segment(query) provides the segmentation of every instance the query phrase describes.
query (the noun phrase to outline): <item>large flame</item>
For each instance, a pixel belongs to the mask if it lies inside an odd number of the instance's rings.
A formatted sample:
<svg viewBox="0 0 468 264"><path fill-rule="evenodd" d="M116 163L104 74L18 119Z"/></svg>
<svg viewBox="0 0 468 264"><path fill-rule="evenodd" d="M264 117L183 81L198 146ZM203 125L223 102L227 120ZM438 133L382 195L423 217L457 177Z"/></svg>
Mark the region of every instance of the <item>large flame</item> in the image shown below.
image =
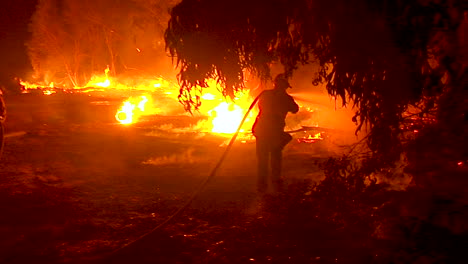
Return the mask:
<svg viewBox="0 0 468 264"><path fill-rule="evenodd" d="M106 88L111 86L111 82L108 75L110 70L109 69L109 65L105 70L105 77L99 76L93 76L89 82L84 86L87 87L101 87Z"/></svg>
<svg viewBox="0 0 468 264"><path fill-rule="evenodd" d="M215 81L213 80L208 82L208 87L203 89L202 104L199 110L199 114L207 118L199 122L195 128L196 130L224 134L230 134L235 133L247 110L250 104L251 99L247 93L239 92L234 99L225 98L219 91L220 90ZM139 118L145 115L150 115L155 113L154 108L158 108L158 101L151 102L141 99L139 100L132 97L124 102L116 114L116 120L123 124L130 124L138 122ZM177 100L175 95L178 94L178 87L172 87L169 82L160 82L152 85L154 88L158 88L164 91L161 96ZM243 127L251 127L252 123L252 117L255 113L251 113L244 123ZM138 106L144 102L146 106L144 109ZM241 130L243 133L246 129Z"/></svg>
<svg viewBox="0 0 468 264"><path fill-rule="evenodd" d="M239 106L233 103L223 102L208 113L212 116L212 123L213 127L212 132L221 133L235 133L242 119L243 115L243 109Z"/></svg>
<svg viewBox="0 0 468 264"><path fill-rule="evenodd" d="M224 97L219 93L219 89L213 81L207 89L208 91L202 97L203 101L202 102L201 111L209 116L204 128L214 133L229 134L235 133L252 101L251 97L246 92L239 92L233 100ZM252 126L254 113L251 112L245 121L240 131L245 132L246 128Z"/></svg>
<svg viewBox="0 0 468 264"><path fill-rule="evenodd" d="M149 101L148 97L144 95L136 98L131 97L126 101L125 101L120 109L119 109L115 115L116 120L120 122L122 124L130 124L137 120L141 115L145 113L145 107L148 101Z"/></svg>

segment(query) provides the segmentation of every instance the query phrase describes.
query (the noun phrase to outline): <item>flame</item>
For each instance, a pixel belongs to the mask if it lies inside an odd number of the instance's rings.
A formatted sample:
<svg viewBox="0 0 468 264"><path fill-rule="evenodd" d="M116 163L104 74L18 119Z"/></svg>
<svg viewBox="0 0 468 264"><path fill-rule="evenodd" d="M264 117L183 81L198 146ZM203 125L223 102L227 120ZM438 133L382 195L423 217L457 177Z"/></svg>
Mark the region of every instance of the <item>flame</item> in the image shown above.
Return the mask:
<svg viewBox="0 0 468 264"><path fill-rule="evenodd" d="M56 93L57 92L54 88L54 82L50 82L50 83L45 85L35 84L30 83L26 81L20 80L19 81L20 85L24 88L22 92L23 93L28 93L30 89L31 90L39 90L45 95L51 95Z"/></svg>
<svg viewBox="0 0 468 264"><path fill-rule="evenodd" d="M100 87L107 88L111 86L111 82L109 78L109 72L110 70L108 65L107 67L104 72L105 72L105 76L93 76L89 82L84 86L86 87Z"/></svg>
<svg viewBox="0 0 468 264"><path fill-rule="evenodd" d="M238 92L233 100L223 97L219 90L220 90L215 81L209 81L209 88L205 88L205 93L200 97L203 99L200 111L209 117L207 120L199 124L199 128L203 130L209 130L210 132L227 135L235 133L252 101L252 99L246 92ZM253 116L256 114L254 110L249 114L244 123L240 132L246 132L246 127L251 128L254 120Z"/></svg>
<svg viewBox="0 0 468 264"><path fill-rule="evenodd" d="M46 89L42 90L44 95L51 95L56 93L57 92L53 90L49 90Z"/></svg>
<svg viewBox="0 0 468 264"><path fill-rule="evenodd" d="M133 112L135 108L135 105L128 101L127 101L125 102L124 102L122 107L117 112L115 116L116 119L122 124L131 124L133 121Z"/></svg>
<svg viewBox="0 0 468 264"><path fill-rule="evenodd" d="M199 113L207 118L198 123L193 129L201 131L207 131L222 134L230 134L235 133L247 110L251 102L249 96L244 93L239 93L237 97L232 100L223 97L219 91L214 81L208 88L205 88L206 92L201 96L202 100L202 105L199 110ZM140 117L146 115L150 115L155 113L154 108L160 108L153 102L149 102L148 96L142 96L137 99L131 98L125 101L115 115L116 120L123 124L131 124L137 122ZM175 89L171 89L161 83L154 83L153 88L165 89L162 95L177 101L175 94L178 94ZM254 124L252 120L253 113L251 113L245 122L244 127ZM240 131L245 133L245 128Z"/></svg>
<svg viewBox="0 0 468 264"><path fill-rule="evenodd" d="M101 87L109 87L111 84L110 80L106 79L105 81L96 83L95 85Z"/></svg>
<svg viewBox="0 0 468 264"><path fill-rule="evenodd" d="M322 133L320 132L318 133L313 136L309 135L308 139L324 139L322 137Z"/></svg>
<svg viewBox="0 0 468 264"><path fill-rule="evenodd" d="M320 140L323 140L322 133L323 132L320 132L313 135L313 136L309 134L307 137L300 138L299 137L298 142L307 143L313 143Z"/></svg>
<svg viewBox="0 0 468 264"><path fill-rule="evenodd" d="M212 122L213 127L211 131L217 133L235 133L243 117L243 109L239 106L232 103L230 104L226 102L222 102L216 107L208 113L213 117Z"/></svg>
<svg viewBox="0 0 468 264"><path fill-rule="evenodd" d="M131 124L138 120L138 119L145 111L145 107L149 100L147 96L144 95L136 98L130 98L124 102L120 109L119 109L115 115L116 120L120 122L122 124Z"/></svg>

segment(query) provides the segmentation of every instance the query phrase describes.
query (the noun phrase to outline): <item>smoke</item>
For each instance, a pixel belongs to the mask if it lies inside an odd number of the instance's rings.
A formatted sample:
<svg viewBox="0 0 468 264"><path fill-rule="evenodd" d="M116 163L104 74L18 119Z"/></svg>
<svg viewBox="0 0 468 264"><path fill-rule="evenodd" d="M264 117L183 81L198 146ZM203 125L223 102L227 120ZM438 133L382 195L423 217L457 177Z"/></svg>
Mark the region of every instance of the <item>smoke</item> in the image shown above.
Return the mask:
<svg viewBox="0 0 468 264"><path fill-rule="evenodd" d="M287 119L287 124L292 129L297 129L301 126L314 126L326 129L330 131L334 131L335 135L333 139L334 144L339 145L343 145L355 143L366 135L366 131L361 131L356 134L356 124L351 120L355 113L355 109L350 105L343 106L341 100L331 97L328 93L324 84L314 85L313 81L318 69L318 65L314 64L310 64L299 68L294 74L290 82L292 88L287 91L293 97L303 110L309 111L301 111L296 115L289 115Z"/></svg>
<svg viewBox="0 0 468 264"><path fill-rule="evenodd" d="M15 79L19 76L23 76L30 72L31 69L24 45L27 39L29 39L30 35L27 29L28 22L34 10L36 0L17 0L15 1L2 1L0 11L0 57L2 58L0 61L0 89L14 90L19 89L19 85Z"/></svg>
<svg viewBox="0 0 468 264"><path fill-rule="evenodd" d="M203 163L207 162L211 159L201 157L194 154L195 150L194 148L190 148L185 151L184 152L170 155L151 158L143 162L143 164L148 165L160 166L165 165L176 165L178 166L190 164Z"/></svg>
<svg viewBox="0 0 468 264"><path fill-rule="evenodd" d="M32 17L30 27L32 38L27 44L29 56L34 72L31 80L37 83L41 81L47 85L52 81L58 86L69 88L76 86L83 86L94 74L101 73L108 67L112 76L174 76L170 58L166 55L163 37L169 16L169 9L177 3L171 0L122 0L118 1L108 0L81 1L69 0L39 0L36 10Z"/></svg>
<svg viewBox="0 0 468 264"><path fill-rule="evenodd" d="M30 59L33 66L32 82L47 85L53 82L56 87L69 88L85 85L93 76L102 74L105 69L109 68L109 75L125 81L129 87L136 87L141 80L152 79L162 76L170 81L174 81L176 74L172 61L165 51L164 35L170 15L168 11L180 1L173 0L93 0L76 1L72 0L39 0L30 27L32 38L27 44ZM336 101L327 94L325 87L312 85L312 81L317 70L317 64L300 67L295 73L291 82L293 88L289 91L301 106L301 111L296 115L289 115L287 122L287 129L292 130L305 126L317 126L325 128L346 131L351 141L356 140L354 133L355 125L351 120L354 113L352 109L341 107L341 103ZM158 96L155 101L160 109L180 109L177 100L171 97L164 101L165 96ZM281 72L281 65L272 68L272 73ZM157 114L175 114L171 112L159 110ZM248 83L247 87L252 88Z"/></svg>

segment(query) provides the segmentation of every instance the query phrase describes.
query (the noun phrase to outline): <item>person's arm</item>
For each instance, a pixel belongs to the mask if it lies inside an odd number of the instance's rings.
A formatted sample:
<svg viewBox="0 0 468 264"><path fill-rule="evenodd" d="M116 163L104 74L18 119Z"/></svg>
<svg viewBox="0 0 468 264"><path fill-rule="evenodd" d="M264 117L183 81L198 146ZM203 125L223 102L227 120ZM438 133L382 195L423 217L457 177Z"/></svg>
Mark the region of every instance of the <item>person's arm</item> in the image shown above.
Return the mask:
<svg viewBox="0 0 468 264"><path fill-rule="evenodd" d="M290 105L288 111L295 114L296 113L299 111L299 107L298 105L290 95L289 97L290 101Z"/></svg>

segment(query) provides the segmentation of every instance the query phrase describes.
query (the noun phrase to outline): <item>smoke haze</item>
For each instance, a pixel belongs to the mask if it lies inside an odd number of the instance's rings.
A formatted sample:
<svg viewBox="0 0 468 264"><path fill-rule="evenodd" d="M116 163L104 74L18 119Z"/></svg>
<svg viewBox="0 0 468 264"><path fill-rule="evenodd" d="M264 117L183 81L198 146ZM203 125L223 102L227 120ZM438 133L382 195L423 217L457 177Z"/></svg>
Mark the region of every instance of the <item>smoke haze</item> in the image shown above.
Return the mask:
<svg viewBox="0 0 468 264"><path fill-rule="evenodd" d="M112 76L152 76L157 75L168 76L173 70L170 59L165 52L163 36L166 25L169 18L169 10L177 1L163 0L125 0L115 1L107 0L85 1L63 0L39 0L36 10L31 20L30 29L32 33L32 38L27 44L29 56L34 71L31 77L33 82L42 82L46 85L53 81L55 85L67 88L75 86L83 86L95 74L101 73L108 67Z"/></svg>

